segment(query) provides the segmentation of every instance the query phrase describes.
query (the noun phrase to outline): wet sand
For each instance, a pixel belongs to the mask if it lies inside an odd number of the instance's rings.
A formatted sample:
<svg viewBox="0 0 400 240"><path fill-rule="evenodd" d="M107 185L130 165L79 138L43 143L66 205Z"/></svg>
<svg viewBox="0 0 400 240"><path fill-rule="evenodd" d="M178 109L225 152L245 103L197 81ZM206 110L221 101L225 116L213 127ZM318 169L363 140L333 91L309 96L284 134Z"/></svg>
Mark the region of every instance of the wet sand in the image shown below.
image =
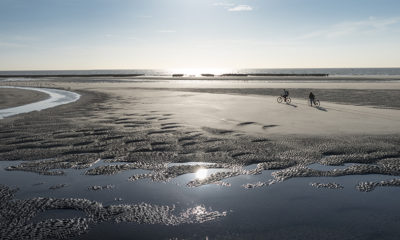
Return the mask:
<svg viewBox="0 0 400 240"><path fill-rule="evenodd" d="M31 103L36 102L47 99L49 97L47 94L40 92L28 90L15 89L5 88L0 88L0 109L15 107Z"/></svg>
<svg viewBox="0 0 400 240"><path fill-rule="evenodd" d="M207 162L245 165L267 161L284 162L284 166L324 161L327 157L353 153L365 154L365 162L375 162L385 159L369 154L376 151L391 153L391 158L398 158L400 154L396 143L399 139L400 117L398 110L378 109L378 105L395 108L398 101L377 101L384 98L371 98L378 102L374 107L349 105L355 102L360 105L370 105L370 98L359 89L334 90L338 96L350 91L359 97L349 98L346 105L323 101L320 108L309 107L305 99L293 98L292 104L278 104L273 96L257 96L259 90L243 89L240 96L228 94L231 90L220 89L225 94L212 94L215 89L199 93L192 89L174 90L157 88L158 84L153 84L154 89L137 87L137 83L73 83L48 83L49 87L69 89L82 94L82 98L76 103L8 118L1 121L2 136L0 150L0 158L4 160L29 160L52 159L45 166L21 167L25 170L50 174L52 169L88 166L99 158L108 159L124 162L146 162L150 164L174 162ZM383 92L393 100L396 89L381 90L377 93ZM275 88L269 90L271 94L279 91ZM343 156L341 162L349 161ZM288 153L293 157L283 157ZM301 91L294 87L293 92ZM290 165L285 159L290 158ZM339 102L344 98L338 97Z"/></svg>
<svg viewBox="0 0 400 240"><path fill-rule="evenodd" d="M375 138L380 135L390 135L390 138L397 138L399 120L398 111L336 104L322 101L321 109L309 108L305 99L293 99L292 105L280 104L276 103L275 97L239 96L224 94L216 94L173 91L169 89L137 89L135 83L82 83L51 83L51 87L69 88L83 94L83 98L76 103L28 114L24 114L5 119L1 122L4 135L0 156L4 159L40 159L56 157L62 159L75 158L83 156L90 162L100 157L120 157L128 155L152 155L151 152L162 153L157 162L180 161L180 152L199 152L203 157L210 154L207 149L216 144L207 142L208 138L220 138L225 147L221 146L212 154L228 155L233 143L239 141L243 147L251 144L252 138L263 138L286 139L290 135L296 135L295 138L303 139L308 135L322 139L350 138L361 139L367 134ZM228 163L235 159L221 157L216 160ZM357 100L359 104L368 103L369 98L364 97ZM159 148L151 142L163 142ZM118 148L122 143L127 148ZM253 163L244 160L243 164ZM265 141L266 146L271 142ZM130 133L135 132L135 137ZM354 94L360 91L356 89ZM258 142L256 149L260 147Z"/></svg>
<svg viewBox="0 0 400 240"><path fill-rule="evenodd" d="M235 90L226 83L225 89L205 88L198 83L184 89L175 82L167 88L162 88L156 83L111 83L64 81L41 83L44 87L67 89L77 92L82 96L77 102L41 111L18 115L0 120L0 160L19 161L7 167L8 172L31 172L47 176L65 176L72 169L82 169L85 176L104 176L126 174L124 180L134 183L146 179L157 182L167 182L186 174L195 173L201 168L220 169L202 179L193 179L186 182L185 187L197 188L211 184L227 187L231 182L226 181L241 176L255 176L272 169L271 178L243 184L246 189L272 186L292 179L311 178L316 188L341 188L335 183L320 183L314 178L353 176L380 174L392 178L400 175L400 116L396 100L387 101L382 97L374 98L373 94L395 98L400 85L392 83L396 88L373 90L375 83L365 84L359 88L349 88L347 84L336 83L334 90L319 87L322 104L320 108L310 108L301 93L307 92L308 83L293 83L290 88L293 95L292 104L278 104L274 95L281 91L276 83L272 89L267 82L262 89L269 94L260 94L261 90L254 88ZM398 186L398 180L360 184L362 190L380 186ZM340 166L346 164L356 164L340 169L319 170L311 168L312 164ZM210 166L198 165L182 167L170 166L165 164L187 162L214 163ZM135 214L129 216L129 209L119 209L130 218L135 218ZM84 210L95 215L104 210L98 207L96 211ZM223 218L226 208L215 214ZM11 190L4 188L3 193L12 196ZM135 174L130 172L139 169L147 172ZM34 201L29 207L36 210L37 205ZM257 164L251 169L245 168L252 164ZM65 200L61 205L72 204ZM77 207L82 200L75 200ZM358 97L339 97L345 95ZM99 161L105 161L99 167ZM49 206L55 205L50 201ZM176 219L172 217L165 220ZM90 224L85 222L82 226Z"/></svg>

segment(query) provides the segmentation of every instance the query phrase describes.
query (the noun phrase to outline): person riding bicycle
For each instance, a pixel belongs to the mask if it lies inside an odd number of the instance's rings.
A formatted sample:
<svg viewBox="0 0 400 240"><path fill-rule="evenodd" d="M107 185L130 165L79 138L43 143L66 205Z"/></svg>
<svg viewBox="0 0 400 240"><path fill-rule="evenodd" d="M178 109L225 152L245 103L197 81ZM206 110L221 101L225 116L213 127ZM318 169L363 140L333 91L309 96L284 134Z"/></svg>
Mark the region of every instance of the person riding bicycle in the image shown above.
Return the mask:
<svg viewBox="0 0 400 240"><path fill-rule="evenodd" d="M289 92L285 89L283 89L283 93L284 92L282 96L283 97L285 102L287 101L287 97L289 96Z"/></svg>
<svg viewBox="0 0 400 240"><path fill-rule="evenodd" d="M311 107L313 104L313 102L315 106L315 95L311 92L310 92L309 96L310 102Z"/></svg>

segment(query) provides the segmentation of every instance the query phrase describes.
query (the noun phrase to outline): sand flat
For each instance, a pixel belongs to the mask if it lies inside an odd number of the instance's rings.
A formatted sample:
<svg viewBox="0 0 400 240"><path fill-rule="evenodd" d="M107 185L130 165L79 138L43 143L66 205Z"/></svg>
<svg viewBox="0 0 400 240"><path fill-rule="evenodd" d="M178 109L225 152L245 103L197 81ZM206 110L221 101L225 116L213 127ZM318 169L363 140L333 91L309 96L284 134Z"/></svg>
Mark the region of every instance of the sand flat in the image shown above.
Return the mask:
<svg viewBox="0 0 400 240"><path fill-rule="evenodd" d="M294 134L317 135L376 134L392 134L400 132L400 110L380 109L362 106L344 105L326 102L328 103L323 102L321 107L317 108L308 106L308 101L301 99L293 99L291 104L278 104L275 97L263 96L264 97L203 94L181 97L177 93L177 97L163 98L163 104L172 112L176 112L179 119L196 126L204 126L234 130L242 130L250 133L264 135L280 135ZM265 132L261 127L269 125L276 125L276 127L271 127ZM241 123L249 123L244 126Z"/></svg>
<svg viewBox="0 0 400 240"><path fill-rule="evenodd" d="M391 109L381 109L377 106L356 106L370 103L368 97L379 100L385 98L377 98L372 94L364 94L362 98L358 97L359 91L372 91L376 86L384 96L386 91L389 98L396 102L394 89L400 88L400 83L392 82L387 84L372 82L360 84L349 82L323 83L295 82L291 83L241 82L240 85L246 85L242 92L239 90L240 95L222 91L217 94L207 93L208 89L204 88L202 92L184 91L189 85L194 89L200 89L211 84L222 84L221 82L205 81L198 81L146 82L112 83L104 82L89 83L69 82L67 78L64 82L49 83L52 87L63 88L68 88L79 91L92 91L101 92L110 96L108 108L118 115L135 114L139 111L160 111L168 112L171 116L163 117L198 128L206 127L220 128L258 135L321 135L394 134L399 133L400 125L400 111ZM267 90L271 83L273 91L267 94L280 93L279 87L288 86L292 91L313 86L336 89L335 94L328 99L340 101L342 92L352 92L356 97L343 104L321 100L321 108L309 107L306 97L298 98L294 95L291 104L277 104L276 96L266 95L258 95L254 84L262 86ZM224 81L227 90L240 84L236 81ZM323 100L323 92L316 96ZM169 88L159 87L170 83ZM392 88L384 90L384 86ZM92 122L97 119L87 119ZM173 89L184 88L178 91Z"/></svg>
<svg viewBox="0 0 400 240"><path fill-rule="evenodd" d="M114 97L111 101L114 107L120 108L121 102L115 99L126 99L122 102L133 101L134 97L136 101L142 103L134 108L116 112L120 114L133 114L139 109L143 111L166 111L171 113L176 121L200 128L204 127L221 128L259 135L321 135L388 134L395 134L400 132L400 111L369 106L355 106L351 104L369 104L368 97L376 99L374 95L364 94L362 98L350 99L348 104L341 104L323 101L320 108L310 107L306 98L293 98L291 104L278 104L275 96L268 96L252 95L252 92L256 93L254 86L271 87L279 94L281 90L277 87L287 87L292 90L313 87L336 89L335 95L338 99L328 98L341 101L341 91L353 91L357 97L357 91L377 88L384 94L386 86L389 98L396 102L396 98L389 92L400 88L400 83L392 82L385 84L373 82L366 83L342 82L331 83L287 82L274 83L264 82L234 82L224 81L224 86L228 89L245 86L241 95L219 92L215 94L207 93L207 87L211 85L219 85L223 83L216 81L176 81L165 82L97 83L64 83L60 82L55 85L59 87L67 86L72 89L81 90L93 90L106 93ZM201 92L184 92L188 86L199 89L206 88ZM317 98L323 99L323 91ZM174 89L183 88L183 91L174 91ZM170 88L163 88L167 83Z"/></svg>
<svg viewBox="0 0 400 240"><path fill-rule="evenodd" d="M395 229L397 222L388 224L388 220L397 217L398 179L400 175L399 124L399 110L378 108L382 104L392 108L380 98L370 106L368 95L363 93L363 98L347 99L344 105L337 102L342 93L349 92L355 96L366 89L343 89L339 83L331 101L323 101L320 109L308 107L306 99L293 97L291 105L276 103L276 96L282 89L268 90L265 85L262 90L271 93L258 95L254 87L233 94L227 87L215 93L205 87L200 93L192 89L160 88L155 82L144 88L136 83L82 82L66 80L39 84L45 87L70 90L81 95L78 101L55 107L13 116L0 120L0 179L1 207L6 217L0 221L0 236L19 238L30 235L34 239L69 237L83 239L96 239L108 233L109 238L122 238L133 235L147 237L143 230L154 232L164 229L166 238L180 237L191 239L189 233L204 229L205 233L200 238L226 236L233 236L237 238L273 236L272 239L293 239L300 233L304 236L315 236L315 231L320 231L319 238L329 235L334 239L346 239L356 228L364 239L369 236L365 229ZM90 186L116 186L105 191L90 191ZM291 87L293 95L300 94L301 83L297 83ZM293 229L293 236L285 231L282 236L275 229ZM20 220L12 225L8 224L16 215ZM352 223L350 232L340 230ZM393 90L380 89L390 96ZM77 211L68 213L72 205ZM56 219L50 219L55 215L50 211L57 211ZM19 212L12 210L16 206L23 211ZM373 186L383 186L371 192ZM339 226L327 232L329 226ZM19 187L19 191L9 186ZM38 224L30 225L32 220Z"/></svg>
<svg viewBox="0 0 400 240"><path fill-rule="evenodd" d="M47 99L49 96L46 94L42 92L35 91L29 90L5 88L0 88L0 109L15 107L31 103L36 102Z"/></svg>
<svg viewBox="0 0 400 240"><path fill-rule="evenodd" d="M322 102L322 107L310 107L305 99L292 99L292 104L278 104L275 97L267 96L251 96L173 91L154 90L132 89L128 93L143 100L140 109L149 111L154 110L164 110L173 114L172 119L198 128L207 127L231 130L259 135L324 135L385 134L395 134L400 132L400 110L382 109L364 106L345 105L327 102ZM119 90L111 90L116 91L125 92Z"/></svg>

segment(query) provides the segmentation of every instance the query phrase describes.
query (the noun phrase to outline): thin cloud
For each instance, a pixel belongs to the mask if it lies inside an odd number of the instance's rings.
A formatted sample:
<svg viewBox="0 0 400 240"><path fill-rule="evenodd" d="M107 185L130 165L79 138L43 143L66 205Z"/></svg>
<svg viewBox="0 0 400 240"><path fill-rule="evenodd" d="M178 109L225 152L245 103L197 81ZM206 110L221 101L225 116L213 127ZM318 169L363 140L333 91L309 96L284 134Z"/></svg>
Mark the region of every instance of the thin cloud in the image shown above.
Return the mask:
<svg viewBox="0 0 400 240"><path fill-rule="evenodd" d="M247 5L239 5L228 9L228 11L236 12L243 11L251 11L254 9L251 6Z"/></svg>

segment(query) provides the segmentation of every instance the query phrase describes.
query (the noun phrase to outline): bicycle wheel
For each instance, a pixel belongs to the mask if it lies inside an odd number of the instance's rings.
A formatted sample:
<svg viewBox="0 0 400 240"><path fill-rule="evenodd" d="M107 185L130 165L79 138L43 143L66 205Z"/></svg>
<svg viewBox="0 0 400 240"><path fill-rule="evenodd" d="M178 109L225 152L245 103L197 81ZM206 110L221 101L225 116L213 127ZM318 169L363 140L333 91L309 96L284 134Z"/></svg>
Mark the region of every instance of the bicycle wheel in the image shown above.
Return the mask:
<svg viewBox="0 0 400 240"><path fill-rule="evenodd" d="M320 106L320 101L319 100L315 100L314 102L315 106Z"/></svg>
<svg viewBox="0 0 400 240"><path fill-rule="evenodd" d="M287 97L286 102L286 103L290 104L291 102L291 98Z"/></svg>
<svg viewBox="0 0 400 240"><path fill-rule="evenodd" d="M283 99L282 97L278 97L277 100L278 103L282 103Z"/></svg>

